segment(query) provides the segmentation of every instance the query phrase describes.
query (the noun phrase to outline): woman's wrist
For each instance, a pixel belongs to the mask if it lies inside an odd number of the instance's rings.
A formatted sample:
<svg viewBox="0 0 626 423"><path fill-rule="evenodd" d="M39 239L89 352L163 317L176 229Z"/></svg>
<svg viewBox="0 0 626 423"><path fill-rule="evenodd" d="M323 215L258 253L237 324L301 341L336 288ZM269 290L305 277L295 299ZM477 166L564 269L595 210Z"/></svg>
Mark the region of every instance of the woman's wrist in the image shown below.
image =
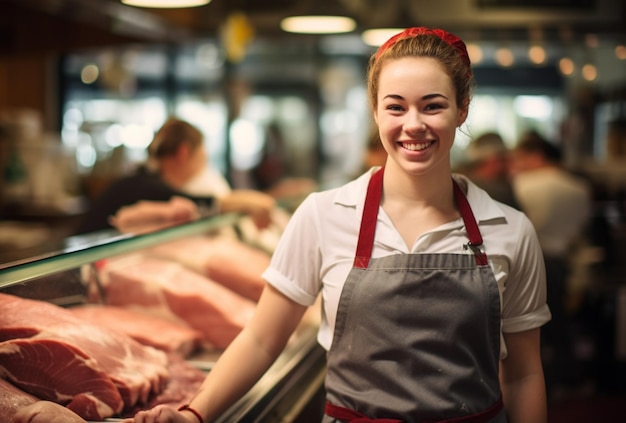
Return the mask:
<svg viewBox="0 0 626 423"><path fill-rule="evenodd" d="M197 419L199 423L204 423L204 420L202 416L198 411L193 408L188 405L190 404L185 404L181 406L178 409L179 412L186 411L194 415Z"/></svg>

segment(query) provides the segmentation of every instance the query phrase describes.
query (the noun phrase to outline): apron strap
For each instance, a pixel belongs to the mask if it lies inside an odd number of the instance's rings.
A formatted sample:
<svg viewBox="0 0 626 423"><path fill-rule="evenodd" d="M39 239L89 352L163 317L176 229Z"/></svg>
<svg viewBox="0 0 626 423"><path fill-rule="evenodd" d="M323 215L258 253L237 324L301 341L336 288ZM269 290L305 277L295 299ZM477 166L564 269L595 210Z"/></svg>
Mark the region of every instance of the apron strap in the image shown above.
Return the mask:
<svg viewBox="0 0 626 423"><path fill-rule="evenodd" d="M382 194L382 185L383 181L384 167L382 167L373 174L369 182L363 212L355 257L353 267L365 269L368 267L372 252L379 205ZM488 265L487 255L479 248L484 243L474 215L465 195L457 182L453 179L453 185L454 195L466 228L468 233L469 241L468 246L474 253L477 265L481 266Z"/></svg>
<svg viewBox="0 0 626 423"><path fill-rule="evenodd" d="M479 247L484 243L477 223L472 210L463 191L455 180L453 180L454 195L466 228L470 242L469 240L468 246L474 253L477 265L483 266L488 264L487 256Z"/></svg>
<svg viewBox="0 0 626 423"><path fill-rule="evenodd" d="M372 252L375 230L382 191L383 176L384 172L384 167L382 167L374 173L370 179L365 200L358 241L353 267L365 269L368 267ZM364 234L370 236L362 236Z"/></svg>

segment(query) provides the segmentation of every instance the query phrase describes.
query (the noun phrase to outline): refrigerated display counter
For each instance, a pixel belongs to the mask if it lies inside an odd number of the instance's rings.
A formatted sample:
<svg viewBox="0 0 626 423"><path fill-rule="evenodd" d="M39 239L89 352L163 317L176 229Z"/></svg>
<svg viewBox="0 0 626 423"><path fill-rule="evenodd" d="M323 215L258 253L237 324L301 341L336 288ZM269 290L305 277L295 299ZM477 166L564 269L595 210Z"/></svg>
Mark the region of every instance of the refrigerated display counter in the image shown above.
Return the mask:
<svg viewBox="0 0 626 423"><path fill-rule="evenodd" d="M85 276L97 274L97 266L99 262L173 241L215 232L237 224L239 215L220 215L146 234L136 235L107 231L67 238L59 248L44 254L0 265L0 292L26 298L50 302L63 307L72 307L93 301L93 292L99 293L99 300L106 305L106 296L97 278ZM325 352L316 342L319 308L313 307L305 316L283 352L264 376L255 384L251 390L219 418L217 422L293 422L320 421L323 411L323 383L325 371ZM223 350L202 349L185 358L188 363L204 372L209 372ZM106 422L118 421L122 416L115 416L102 420Z"/></svg>

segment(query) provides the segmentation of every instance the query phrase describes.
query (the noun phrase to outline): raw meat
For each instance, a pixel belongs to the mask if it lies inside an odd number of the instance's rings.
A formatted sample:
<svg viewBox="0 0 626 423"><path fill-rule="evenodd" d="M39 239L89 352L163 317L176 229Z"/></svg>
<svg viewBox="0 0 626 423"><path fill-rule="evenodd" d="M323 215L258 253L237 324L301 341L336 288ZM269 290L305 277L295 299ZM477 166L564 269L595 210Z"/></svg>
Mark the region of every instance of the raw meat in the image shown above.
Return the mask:
<svg viewBox="0 0 626 423"><path fill-rule="evenodd" d="M146 402L151 394L160 392L168 376L167 365L167 356L164 352L140 344L123 333L104 329L98 326L83 322L66 309L43 301L31 300L0 293L0 375L36 397L65 405L85 419L94 420L106 418L120 412L124 406L132 406L139 402Z"/></svg>
<svg viewBox="0 0 626 423"><path fill-rule="evenodd" d="M152 408L161 404L168 404L174 406L178 406L185 403L189 403L202 384L206 376L204 372L195 367L190 364L177 354L169 354L168 359L168 367L171 377L167 385L163 391L151 399L147 405L139 406L123 412L123 417L132 417L137 411Z"/></svg>
<svg viewBox="0 0 626 423"><path fill-rule="evenodd" d="M83 321L95 324L101 327L122 332L144 345L148 345L166 352L175 352L185 357L200 348L204 335L199 331L181 323L175 323L164 318L126 308L108 305L96 304L86 304L69 309L73 314Z"/></svg>
<svg viewBox="0 0 626 423"><path fill-rule="evenodd" d="M129 307L163 316L173 320L185 322L189 326L202 332L207 342L217 349L223 349L233 340L253 315L256 303L193 271L180 264L168 260L136 254L108 261L101 266L100 274L108 305Z"/></svg>
<svg viewBox="0 0 626 423"><path fill-rule="evenodd" d="M69 409L57 403L49 401L38 401L34 403L19 409L15 415L11 423L87 423L83 418Z"/></svg>
<svg viewBox="0 0 626 423"><path fill-rule="evenodd" d="M265 283L261 276L264 270L269 266L270 258L268 254L241 241L226 235L206 236L191 237L174 241L148 249L146 253L178 262L204 275L237 293L256 302L259 298L264 287Z"/></svg>
<svg viewBox="0 0 626 423"><path fill-rule="evenodd" d="M29 394L18 388L9 382L3 379L0 379L0 421L9 423L16 412L20 408L34 403L38 401L38 398Z"/></svg>

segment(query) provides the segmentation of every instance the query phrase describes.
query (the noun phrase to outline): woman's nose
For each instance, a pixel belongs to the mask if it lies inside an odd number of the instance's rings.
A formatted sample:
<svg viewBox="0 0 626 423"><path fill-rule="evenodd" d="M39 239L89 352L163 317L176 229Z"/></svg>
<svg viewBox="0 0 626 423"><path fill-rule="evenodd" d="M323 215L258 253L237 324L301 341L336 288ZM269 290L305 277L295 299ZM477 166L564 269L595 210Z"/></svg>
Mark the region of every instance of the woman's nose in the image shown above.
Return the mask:
<svg viewBox="0 0 626 423"><path fill-rule="evenodd" d="M419 113L419 111L413 110L405 114L406 118L404 127L407 132L414 132L416 131L421 132L426 130L426 124L423 118L424 116Z"/></svg>

